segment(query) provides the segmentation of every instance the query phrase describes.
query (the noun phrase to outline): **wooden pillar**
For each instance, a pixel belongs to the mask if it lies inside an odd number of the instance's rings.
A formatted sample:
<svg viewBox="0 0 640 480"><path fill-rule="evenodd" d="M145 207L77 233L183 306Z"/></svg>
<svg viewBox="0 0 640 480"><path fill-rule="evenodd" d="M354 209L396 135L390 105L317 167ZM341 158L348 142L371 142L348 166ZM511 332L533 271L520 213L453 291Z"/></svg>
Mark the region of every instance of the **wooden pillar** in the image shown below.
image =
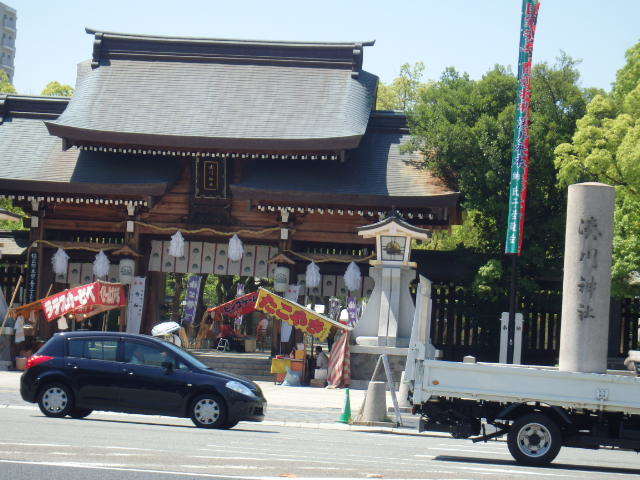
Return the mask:
<svg viewBox="0 0 640 480"><path fill-rule="evenodd" d="M26 288L27 292L27 301L34 301L40 298L43 288L43 277L42 273L43 259L43 244L39 241L44 239L44 225L43 212L38 202L33 206L35 207L29 220L29 239L32 246L29 253L28 264L29 271ZM31 280L31 270L36 269L36 278ZM30 294L30 282L35 281L35 288ZM33 263L32 252L34 252L37 257ZM34 246L34 242L39 242Z"/></svg>
<svg viewBox="0 0 640 480"><path fill-rule="evenodd" d="M271 325L272 329L271 342L271 356L273 357L276 355L280 354L280 334L281 320L277 319L273 316L271 316Z"/></svg>
<svg viewBox="0 0 640 480"><path fill-rule="evenodd" d="M141 327L141 333L149 333L154 325L159 322L161 298L164 294L164 274L161 272L149 272L147 276L147 287L146 302Z"/></svg>

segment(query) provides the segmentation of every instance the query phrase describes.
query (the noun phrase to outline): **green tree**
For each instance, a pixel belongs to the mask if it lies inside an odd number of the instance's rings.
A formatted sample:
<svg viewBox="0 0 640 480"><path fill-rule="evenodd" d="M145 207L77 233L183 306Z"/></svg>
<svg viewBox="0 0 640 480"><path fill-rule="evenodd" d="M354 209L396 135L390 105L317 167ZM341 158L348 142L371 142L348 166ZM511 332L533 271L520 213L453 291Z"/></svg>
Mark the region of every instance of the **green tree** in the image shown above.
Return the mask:
<svg viewBox="0 0 640 480"><path fill-rule="evenodd" d="M473 246L475 250L502 260L508 209L508 195L517 85L517 78L506 67L496 66L479 80L474 80L452 68L445 70L439 81L422 90L418 100L410 115L412 138L409 148L421 152L425 166L448 185L462 193L462 205L467 213L464 225L453 231L458 246ZM565 192L558 187L554 162L554 150L557 145L570 139L575 129L575 121L584 114L587 100L591 94L577 85L579 77L575 61L563 53L554 65L544 63L534 66L532 81L531 155L523 259L521 263L520 288L531 289L537 287L530 279L550 277L550 272L559 271L561 264L565 201ZM504 284L503 268L497 268L494 260L480 270L476 284L486 293L492 285ZM462 238L461 232L469 232L471 241Z"/></svg>
<svg viewBox="0 0 640 480"><path fill-rule="evenodd" d="M26 229L23 225L22 221L0 220L0 230L24 230ZM0 200L0 208L23 216L26 216L24 212L21 208L14 206L11 200L5 198Z"/></svg>
<svg viewBox="0 0 640 480"><path fill-rule="evenodd" d="M17 93L17 92L13 85L10 83L9 78L5 71L2 69L0 69L0 94L13 94Z"/></svg>
<svg viewBox="0 0 640 480"><path fill-rule="evenodd" d="M69 85L60 83L56 81L50 81L42 91L41 95L46 96L54 96L71 97L74 93L74 88Z"/></svg>
<svg viewBox="0 0 640 480"><path fill-rule="evenodd" d="M380 83L378 87L376 109L381 110L408 111L414 106L419 96L420 90L427 86L422 82L422 78L425 68L423 62L417 62L412 66L406 63L401 66L400 75L389 84Z"/></svg>
<svg viewBox="0 0 640 480"><path fill-rule="evenodd" d="M614 295L637 294L640 290L638 286L640 263L640 188L640 42L626 52L626 65L619 70L611 94L597 94L588 105L586 113L577 123L577 129L570 142L559 145L555 151L559 183L563 186L582 181L599 181L617 187L614 240L613 286Z"/></svg>

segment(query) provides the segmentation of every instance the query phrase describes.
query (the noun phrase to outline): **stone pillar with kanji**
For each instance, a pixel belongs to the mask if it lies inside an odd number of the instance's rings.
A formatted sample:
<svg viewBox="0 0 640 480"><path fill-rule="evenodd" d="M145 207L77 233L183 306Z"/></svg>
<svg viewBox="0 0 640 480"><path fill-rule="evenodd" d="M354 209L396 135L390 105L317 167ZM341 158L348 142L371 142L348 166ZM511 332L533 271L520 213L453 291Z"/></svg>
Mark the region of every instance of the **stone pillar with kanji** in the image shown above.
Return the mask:
<svg viewBox="0 0 640 480"><path fill-rule="evenodd" d="M565 247L559 369L563 371L594 373L605 373L607 368L607 359L611 281L614 203L615 203L615 189L609 185L598 183L582 183L569 186L568 194Z"/></svg>

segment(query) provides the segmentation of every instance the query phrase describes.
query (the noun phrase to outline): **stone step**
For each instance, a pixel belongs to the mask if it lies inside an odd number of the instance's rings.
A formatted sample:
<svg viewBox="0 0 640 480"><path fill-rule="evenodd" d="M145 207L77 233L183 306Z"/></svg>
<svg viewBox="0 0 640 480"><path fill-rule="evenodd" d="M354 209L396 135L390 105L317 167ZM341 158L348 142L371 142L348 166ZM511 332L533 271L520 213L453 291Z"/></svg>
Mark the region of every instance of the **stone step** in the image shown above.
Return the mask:
<svg viewBox="0 0 640 480"><path fill-rule="evenodd" d="M252 380L267 381L272 381L274 377L270 372L271 362L269 358L234 357L222 355L208 354L194 354L198 359L214 370L242 376Z"/></svg>

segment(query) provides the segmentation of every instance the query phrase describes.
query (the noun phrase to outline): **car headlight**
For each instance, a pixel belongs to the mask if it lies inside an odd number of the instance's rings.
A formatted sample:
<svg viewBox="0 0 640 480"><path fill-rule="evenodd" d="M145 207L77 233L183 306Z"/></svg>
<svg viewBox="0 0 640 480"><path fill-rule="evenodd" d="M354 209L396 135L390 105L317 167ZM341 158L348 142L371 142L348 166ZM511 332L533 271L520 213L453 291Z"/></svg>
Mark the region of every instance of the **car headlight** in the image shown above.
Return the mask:
<svg viewBox="0 0 640 480"><path fill-rule="evenodd" d="M237 381L232 380L226 383L227 388L243 395L253 397L255 396L254 392L247 386Z"/></svg>

